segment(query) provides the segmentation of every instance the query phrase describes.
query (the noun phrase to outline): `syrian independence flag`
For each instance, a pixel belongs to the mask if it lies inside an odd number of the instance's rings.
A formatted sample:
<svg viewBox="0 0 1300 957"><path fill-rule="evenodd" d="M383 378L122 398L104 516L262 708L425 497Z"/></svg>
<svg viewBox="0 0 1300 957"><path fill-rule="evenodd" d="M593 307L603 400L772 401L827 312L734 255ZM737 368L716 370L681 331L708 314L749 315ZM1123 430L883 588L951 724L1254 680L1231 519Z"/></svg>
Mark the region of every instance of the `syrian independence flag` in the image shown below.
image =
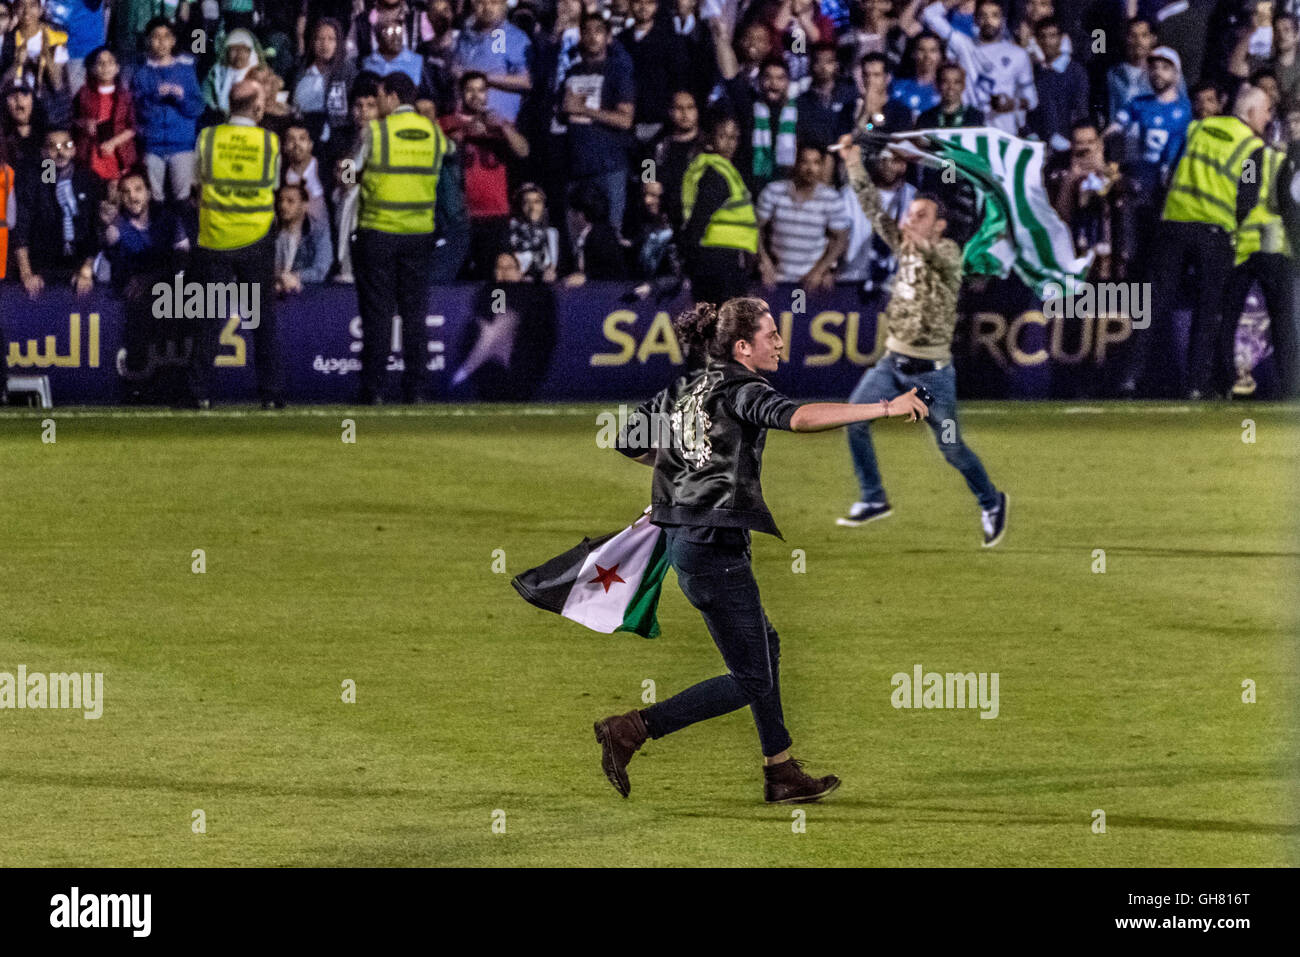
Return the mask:
<svg viewBox="0 0 1300 957"><path fill-rule="evenodd" d="M1013 272L1041 298L1072 294L1088 272L1094 254L1077 257L1069 228L1059 217L1047 197L1042 178L1044 145L1040 142L1024 140L990 127L921 130L897 135L891 149L916 157L919 151L930 166L945 168L950 165L973 184L984 200L982 221L976 235L965 245L963 263L966 273L1004 277Z"/></svg>
<svg viewBox="0 0 1300 957"><path fill-rule="evenodd" d="M554 612L603 634L626 630L651 639L660 633L656 613L663 580L669 567L664 531L649 522L649 509L629 527L593 540L584 538L582 543L540 566L524 572L514 578L512 584L525 600L547 611Z"/></svg>

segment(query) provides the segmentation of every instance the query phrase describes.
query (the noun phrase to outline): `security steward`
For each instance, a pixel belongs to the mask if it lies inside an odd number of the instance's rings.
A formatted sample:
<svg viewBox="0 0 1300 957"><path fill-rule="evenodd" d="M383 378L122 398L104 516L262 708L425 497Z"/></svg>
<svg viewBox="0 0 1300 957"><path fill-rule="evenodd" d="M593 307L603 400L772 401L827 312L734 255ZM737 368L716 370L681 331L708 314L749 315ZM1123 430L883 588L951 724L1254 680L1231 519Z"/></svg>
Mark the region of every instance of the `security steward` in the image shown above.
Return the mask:
<svg viewBox="0 0 1300 957"><path fill-rule="evenodd" d="M725 114L717 114L708 122L703 135L703 150L688 164L681 187L683 232L681 245L694 301L720 303L746 294L753 283L757 264L758 230L752 198L732 160L739 145L740 131L735 119Z"/></svg>
<svg viewBox="0 0 1300 957"><path fill-rule="evenodd" d="M403 349L402 402L413 403L424 400L428 342L425 322L434 253L435 208L442 162L452 145L439 127L413 109L417 87L407 75L396 71L380 80L377 97L380 118L370 122L353 160L361 176L358 228L353 244L353 260L363 337L361 382L358 400L364 404L381 404L393 315L401 316Z"/></svg>
<svg viewBox="0 0 1300 957"><path fill-rule="evenodd" d="M1281 398L1287 398L1296 395L1296 264L1282 214L1282 194L1290 188L1283 180L1286 157L1279 149L1266 148L1261 169L1258 200L1238 229L1235 246L1235 266L1228 280L1224 310L1225 320L1217 356L1218 385L1221 390L1232 381L1237 327L1252 285L1258 281L1269 317L1269 327Z"/></svg>
<svg viewBox="0 0 1300 957"><path fill-rule="evenodd" d="M274 217L274 190L280 179L280 143L276 134L259 126L265 110L264 90L257 82L246 80L236 83L230 93L230 121L203 129L197 141L197 180L200 190L198 239L189 279L202 283L205 290L235 282L244 291L232 298L256 296L257 314L241 317L241 327L252 329L258 394L264 410L284 408L282 367L274 308L275 252L271 229ZM189 369L190 405L202 409L210 408L210 388L219 333L228 316L203 316L196 331Z"/></svg>
<svg viewBox="0 0 1300 957"><path fill-rule="evenodd" d="M1269 96L1261 88L1243 87L1232 116L1214 116L1190 123L1182 156L1170 184L1152 256L1153 312L1151 330L1135 330L1131 364L1123 392L1135 393L1146 364L1153 332L1172 339L1172 315L1186 264L1192 265L1197 274L1187 362L1186 398L1199 399L1218 392L1217 354L1222 336L1225 285L1234 263L1234 241L1240 225L1257 202L1264 149L1263 134L1274 112Z"/></svg>

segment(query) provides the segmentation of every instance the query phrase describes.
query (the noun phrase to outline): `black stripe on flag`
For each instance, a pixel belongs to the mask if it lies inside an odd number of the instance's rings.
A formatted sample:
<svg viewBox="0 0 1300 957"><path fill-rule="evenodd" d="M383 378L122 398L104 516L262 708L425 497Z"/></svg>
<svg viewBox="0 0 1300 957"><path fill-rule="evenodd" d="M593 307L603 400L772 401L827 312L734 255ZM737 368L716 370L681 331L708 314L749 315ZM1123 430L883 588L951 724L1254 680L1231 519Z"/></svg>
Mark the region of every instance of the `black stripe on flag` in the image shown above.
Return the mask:
<svg viewBox="0 0 1300 957"><path fill-rule="evenodd" d="M580 544L541 565L521 573L512 579L512 585L525 600L540 608L558 614L562 612L569 593L590 553L621 532L621 530L594 539L584 538Z"/></svg>

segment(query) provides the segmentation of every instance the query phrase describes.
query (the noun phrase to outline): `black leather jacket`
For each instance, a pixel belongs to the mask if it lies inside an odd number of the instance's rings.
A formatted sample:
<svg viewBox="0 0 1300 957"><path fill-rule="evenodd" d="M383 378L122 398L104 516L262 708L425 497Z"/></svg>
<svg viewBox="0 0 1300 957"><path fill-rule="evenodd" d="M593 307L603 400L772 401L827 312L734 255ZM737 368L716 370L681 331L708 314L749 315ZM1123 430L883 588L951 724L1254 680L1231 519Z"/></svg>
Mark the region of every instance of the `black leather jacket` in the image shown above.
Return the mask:
<svg viewBox="0 0 1300 957"><path fill-rule="evenodd" d="M636 410L620 433L617 448L626 455L634 458L651 451L655 454L651 521L656 524L743 528L781 536L764 501L760 481L762 455L768 428L788 430L798 404L771 387L764 377L734 361L711 360L703 367L693 368Z"/></svg>

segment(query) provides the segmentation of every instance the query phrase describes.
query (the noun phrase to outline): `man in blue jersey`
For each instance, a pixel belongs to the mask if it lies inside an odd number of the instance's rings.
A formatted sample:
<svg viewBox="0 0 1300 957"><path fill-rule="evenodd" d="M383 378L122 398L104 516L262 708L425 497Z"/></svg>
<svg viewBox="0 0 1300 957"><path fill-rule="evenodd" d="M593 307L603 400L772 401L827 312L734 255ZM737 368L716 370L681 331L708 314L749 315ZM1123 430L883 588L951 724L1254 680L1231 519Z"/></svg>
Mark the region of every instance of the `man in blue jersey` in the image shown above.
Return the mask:
<svg viewBox="0 0 1300 957"><path fill-rule="evenodd" d="M1138 94L1116 112L1105 134L1125 176L1118 187L1124 200L1119 204L1119 247L1125 251L1125 274L1132 277L1144 275L1152 245L1148 240L1155 230L1166 187L1183 148L1193 111L1191 103L1182 92L1180 55L1169 47L1158 47L1148 56L1148 82L1153 92Z"/></svg>
<svg viewBox="0 0 1300 957"><path fill-rule="evenodd" d="M1179 90L1181 67L1177 52L1168 47L1157 47L1148 59L1148 74L1152 92L1138 95L1117 112L1107 132L1108 136L1123 137L1122 170L1138 182L1153 205L1158 194L1164 187L1181 152L1192 113L1190 101Z"/></svg>

